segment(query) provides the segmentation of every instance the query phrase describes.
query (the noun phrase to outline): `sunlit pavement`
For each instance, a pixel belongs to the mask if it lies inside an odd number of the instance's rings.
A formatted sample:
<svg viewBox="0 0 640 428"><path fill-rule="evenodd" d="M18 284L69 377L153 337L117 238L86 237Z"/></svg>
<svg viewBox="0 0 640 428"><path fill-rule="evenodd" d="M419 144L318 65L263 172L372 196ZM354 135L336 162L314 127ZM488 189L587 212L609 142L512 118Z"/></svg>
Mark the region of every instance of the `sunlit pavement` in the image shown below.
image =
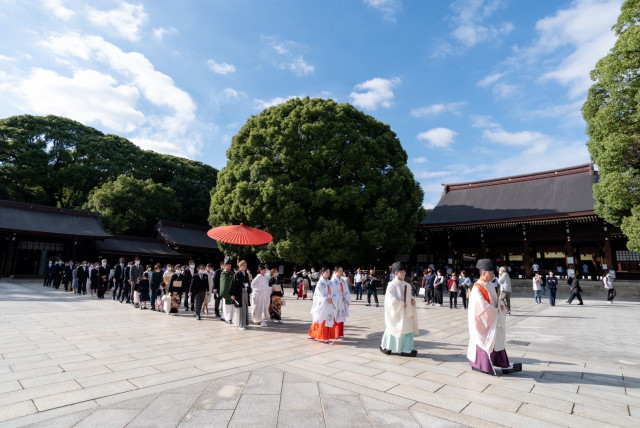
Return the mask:
<svg viewBox="0 0 640 428"><path fill-rule="evenodd" d="M110 299L99 300L42 287L40 282L0 282L0 357L0 425L7 426L104 427L247 426L273 427L444 426L640 426L640 322L638 302L616 301L612 306L601 300L585 300L585 306L567 305L560 295L556 306L536 305L530 296L512 298L512 313L507 323L507 351L511 360L523 362L522 373L494 377L471 371L466 361L467 324L466 311L447 307L432 307L418 301L421 334L416 338L417 357L385 356L378 349L384 326L382 299L378 308L354 299L345 329L346 340L330 345L307 340L311 301L296 300L288 289L283 323L265 327L251 326L244 332L209 315L198 322L189 311L176 316L138 310Z"/></svg>

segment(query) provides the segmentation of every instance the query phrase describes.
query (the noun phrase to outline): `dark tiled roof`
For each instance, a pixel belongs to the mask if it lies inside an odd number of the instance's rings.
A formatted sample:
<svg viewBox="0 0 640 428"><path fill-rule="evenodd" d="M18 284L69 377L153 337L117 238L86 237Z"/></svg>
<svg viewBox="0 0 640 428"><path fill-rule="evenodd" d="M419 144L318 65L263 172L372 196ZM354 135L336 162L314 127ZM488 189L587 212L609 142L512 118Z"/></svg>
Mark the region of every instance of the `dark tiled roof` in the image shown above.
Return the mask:
<svg viewBox="0 0 640 428"><path fill-rule="evenodd" d="M177 256L181 254L170 248L161 240L150 238L143 238L124 236L112 236L114 237L96 242L97 249L108 253L139 255Z"/></svg>
<svg viewBox="0 0 640 428"><path fill-rule="evenodd" d="M156 229L160 238L168 244L172 246L209 250L214 250L218 248L216 241L207 236L207 231L211 228L201 226L185 224L162 220L157 223Z"/></svg>
<svg viewBox="0 0 640 428"><path fill-rule="evenodd" d="M34 233L55 236L63 236L101 238L111 236L104 230L96 213L38 205L0 200L0 230L25 233Z"/></svg>
<svg viewBox="0 0 640 428"><path fill-rule="evenodd" d="M445 185L442 198L433 210L426 216L421 225L426 226L440 226L450 224L473 223L483 223L519 219L527 219L572 216L588 214L593 214L595 202L592 193L592 187L599 179L591 163L575 167L524 175L475 182Z"/></svg>

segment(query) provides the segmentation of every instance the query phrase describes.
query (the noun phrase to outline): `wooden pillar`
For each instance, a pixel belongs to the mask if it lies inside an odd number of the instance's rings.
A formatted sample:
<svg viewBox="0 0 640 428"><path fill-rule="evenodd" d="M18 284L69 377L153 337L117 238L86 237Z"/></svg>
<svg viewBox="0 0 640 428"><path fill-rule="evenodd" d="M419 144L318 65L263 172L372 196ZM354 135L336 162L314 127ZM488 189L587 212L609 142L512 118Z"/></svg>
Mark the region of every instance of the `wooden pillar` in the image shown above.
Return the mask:
<svg viewBox="0 0 640 428"><path fill-rule="evenodd" d="M16 237L14 233L9 242L8 247L5 258L5 262L3 268L2 277L8 277L14 274L13 273L17 251L16 250Z"/></svg>
<svg viewBox="0 0 640 428"><path fill-rule="evenodd" d="M606 238L605 236L604 249L605 261L603 262L607 264L607 271L615 269L615 259L614 261L610 238L607 236ZM599 274L602 275L602 272Z"/></svg>
<svg viewBox="0 0 640 428"><path fill-rule="evenodd" d="M527 239L527 227L522 225L522 235L523 239L522 244L522 261L524 272L524 278L528 278L530 277L529 273L531 272L531 261L529 258L529 242Z"/></svg>

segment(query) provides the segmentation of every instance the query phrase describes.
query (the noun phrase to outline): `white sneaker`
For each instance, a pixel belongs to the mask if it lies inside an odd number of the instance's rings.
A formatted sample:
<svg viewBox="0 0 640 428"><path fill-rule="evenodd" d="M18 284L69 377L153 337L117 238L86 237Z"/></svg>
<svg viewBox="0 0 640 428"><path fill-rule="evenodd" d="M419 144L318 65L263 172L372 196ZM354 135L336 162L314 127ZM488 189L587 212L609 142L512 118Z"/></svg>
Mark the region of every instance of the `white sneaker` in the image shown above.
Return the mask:
<svg viewBox="0 0 640 428"><path fill-rule="evenodd" d="M282 320L278 320L278 323L281 324L284 322Z"/></svg>
<svg viewBox="0 0 640 428"><path fill-rule="evenodd" d="M609 304L613 304L613 301L609 301Z"/></svg>
<svg viewBox="0 0 640 428"><path fill-rule="evenodd" d="M246 330L246 327L239 327L239 330Z"/></svg>
<svg viewBox="0 0 640 428"><path fill-rule="evenodd" d="M267 327L268 325L266 321L262 321L261 326L263 327Z"/></svg>

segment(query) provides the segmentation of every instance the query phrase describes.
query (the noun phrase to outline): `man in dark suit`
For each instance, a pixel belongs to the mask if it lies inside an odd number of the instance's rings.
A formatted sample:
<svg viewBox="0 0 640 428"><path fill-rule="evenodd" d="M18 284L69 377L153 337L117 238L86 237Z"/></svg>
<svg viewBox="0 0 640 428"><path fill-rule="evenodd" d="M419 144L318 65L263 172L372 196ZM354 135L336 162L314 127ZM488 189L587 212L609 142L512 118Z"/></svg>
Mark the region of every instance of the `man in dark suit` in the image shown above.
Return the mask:
<svg viewBox="0 0 640 428"><path fill-rule="evenodd" d="M54 270L54 288L59 289L61 283L63 278L64 269L64 265L62 259L58 259L55 265Z"/></svg>
<svg viewBox="0 0 640 428"><path fill-rule="evenodd" d="M88 277L88 270L87 261L83 261L80 267L79 265L77 272L78 286L78 294L81 295L86 294L86 285Z"/></svg>
<svg viewBox="0 0 640 428"><path fill-rule="evenodd" d="M114 274L115 282L113 295L112 297L114 301L117 298L122 304L122 300L124 296L124 291L123 293L124 285L125 262L125 258L120 258L119 263L115 268Z"/></svg>
<svg viewBox="0 0 640 428"><path fill-rule="evenodd" d="M63 279L63 283L65 291L71 291L71 287L70 287L72 280L73 263L74 262L70 261L64 266Z"/></svg>
<svg viewBox="0 0 640 428"><path fill-rule="evenodd" d="M195 261L190 259L188 268L185 269L184 273L186 284L191 284L191 281L195 273L197 272L195 268ZM188 292L188 287L184 287L184 306L186 311L190 310L189 309ZM194 301L192 298L191 305L191 311L194 311Z"/></svg>
<svg viewBox="0 0 640 428"><path fill-rule="evenodd" d="M192 276L188 296L191 297L192 305L195 305L195 312L194 316L199 320L201 319L201 311L209 284L208 280L208 276L205 272L205 266L201 263L198 267L198 271Z"/></svg>
<svg viewBox="0 0 640 428"><path fill-rule="evenodd" d="M221 296L220 293L220 275L224 267L224 261L220 261L220 268L213 272L214 277L213 280L213 296L214 302L215 316L220 318L223 322L225 318L221 318L220 309Z"/></svg>
<svg viewBox="0 0 640 428"><path fill-rule="evenodd" d="M130 261L124 269L123 288L123 298L126 298L126 303L130 303L133 297L130 292L131 291L131 287L129 282L130 278L130 273L131 267L134 263Z"/></svg>
<svg viewBox="0 0 640 428"><path fill-rule="evenodd" d="M134 286L142 277L144 270L144 266L141 265L139 257L134 258L134 263L131 267L129 273L129 278L131 303L134 301L133 296L133 292Z"/></svg>
<svg viewBox="0 0 640 428"><path fill-rule="evenodd" d="M98 278L99 283L98 288L98 298L103 299L106 291L108 287L108 280L110 268L107 263L107 259L103 259L99 267L98 272L99 280Z"/></svg>

